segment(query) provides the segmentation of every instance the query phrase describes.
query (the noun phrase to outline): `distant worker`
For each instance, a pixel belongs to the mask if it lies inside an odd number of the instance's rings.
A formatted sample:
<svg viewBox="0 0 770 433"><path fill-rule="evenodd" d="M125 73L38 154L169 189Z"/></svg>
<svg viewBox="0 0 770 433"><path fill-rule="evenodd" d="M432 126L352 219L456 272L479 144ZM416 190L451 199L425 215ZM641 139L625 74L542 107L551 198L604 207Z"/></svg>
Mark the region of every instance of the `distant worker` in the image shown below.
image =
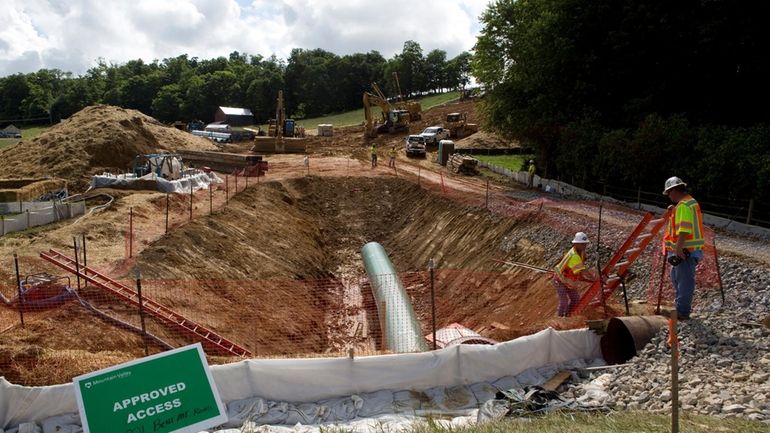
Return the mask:
<svg viewBox="0 0 770 433"><path fill-rule="evenodd" d="M388 167L390 167L395 168L396 154L397 154L396 147L397 146L393 145L390 150L389 153L389 158Z"/></svg>
<svg viewBox="0 0 770 433"><path fill-rule="evenodd" d="M534 163L534 160L529 160L528 171L528 176L527 187L529 188L533 188L534 176L536 171L536 167Z"/></svg>
<svg viewBox="0 0 770 433"><path fill-rule="evenodd" d="M374 168L377 166L377 158L376 145L374 144L372 144L371 149L371 167Z"/></svg>
<svg viewBox="0 0 770 433"><path fill-rule="evenodd" d="M582 232L577 232L572 242L572 247L563 257L554 269L553 284L557 292L559 299L559 304L557 312L559 317L566 317L576 307L580 297L578 290L582 282L592 282L598 279L598 273L586 269L585 263L587 246L590 242L586 234Z"/></svg>
<svg viewBox="0 0 770 433"><path fill-rule="evenodd" d="M693 294L695 286L695 278L696 266L703 256L703 248L705 244L702 213L699 204L687 191L687 185L679 177L672 177L665 181L663 193L675 204L668 207L674 210L668 222L664 236L664 246L667 261L672 265L671 280L675 290L676 311L679 319L686 320L690 318Z"/></svg>

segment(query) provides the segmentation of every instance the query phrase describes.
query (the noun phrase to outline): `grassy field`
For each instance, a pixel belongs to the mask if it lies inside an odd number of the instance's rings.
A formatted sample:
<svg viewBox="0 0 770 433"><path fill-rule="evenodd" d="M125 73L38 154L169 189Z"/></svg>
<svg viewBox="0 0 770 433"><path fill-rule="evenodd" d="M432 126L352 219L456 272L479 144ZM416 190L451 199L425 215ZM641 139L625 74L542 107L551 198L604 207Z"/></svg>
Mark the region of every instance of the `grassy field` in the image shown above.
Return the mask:
<svg viewBox="0 0 770 433"><path fill-rule="evenodd" d="M526 170L525 163L531 159L534 155L473 155L474 158L489 163L514 171L521 171Z"/></svg>
<svg viewBox="0 0 770 433"><path fill-rule="evenodd" d="M298 120L297 123L304 126L307 129L313 129L319 124L332 124L336 127L348 126L361 124L364 120L364 115L363 108L353 111L314 118ZM460 95L459 92L449 92L444 94L434 95L419 99L422 105L422 109L426 110L432 107L440 105L450 101L458 99ZM379 116L380 111L377 106L373 110L373 116Z"/></svg>
<svg viewBox="0 0 770 433"><path fill-rule="evenodd" d="M34 127L21 127L23 139L30 139L39 135L48 127L41 127L38 126ZM2 138L0 141L0 149L2 149L13 144L17 143L20 139Z"/></svg>

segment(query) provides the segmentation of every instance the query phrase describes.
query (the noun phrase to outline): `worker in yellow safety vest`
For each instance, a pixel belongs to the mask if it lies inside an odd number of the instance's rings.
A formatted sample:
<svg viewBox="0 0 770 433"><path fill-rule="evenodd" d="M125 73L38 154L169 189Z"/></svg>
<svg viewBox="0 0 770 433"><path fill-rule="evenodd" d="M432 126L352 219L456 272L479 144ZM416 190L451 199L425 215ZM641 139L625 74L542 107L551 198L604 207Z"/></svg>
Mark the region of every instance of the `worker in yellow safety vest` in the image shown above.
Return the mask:
<svg viewBox="0 0 770 433"><path fill-rule="evenodd" d="M374 168L377 166L377 158L376 145L374 144L372 144L371 149L371 167Z"/></svg>
<svg viewBox="0 0 770 433"><path fill-rule="evenodd" d="M590 242L587 236L584 232L577 232L572 242L572 247L562 258L555 268L552 282L557 292L559 299L559 304L557 312L559 317L566 317L576 306L579 300L578 288L581 286L581 282L591 282L595 281L599 278L597 273L587 269L585 264L586 256L586 248Z"/></svg>
<svg viewBox="0 0 770 433"><path fill-rule="evenodd" d="M705 244L703 221L700 205L688 192L686 183L677 177L670 177L665 183L663 194L667 196L675 204L668 207L673 210L667 225L663 241L667 261L672 265L671 280L675 290L676 306L678 318L685 321L690 318L695 282L695 274L697 265L703 256L703 248Z"/></svg>
<svg viewBox="0 0 770 433"><path fill-rule="evenodd" d="M396 156L397 154L396 147L394 144L389 151L389 158L388 167L396 168L395 167Z"/></svg>
<svg viewBox="0 0 770 433"><path fill-rule="evenodd" d="M535 160L529 160L528 171L528 176L527 187L529 188L533 188L533 186L534 176L536 171L536 167L534 161Z"/></svg>

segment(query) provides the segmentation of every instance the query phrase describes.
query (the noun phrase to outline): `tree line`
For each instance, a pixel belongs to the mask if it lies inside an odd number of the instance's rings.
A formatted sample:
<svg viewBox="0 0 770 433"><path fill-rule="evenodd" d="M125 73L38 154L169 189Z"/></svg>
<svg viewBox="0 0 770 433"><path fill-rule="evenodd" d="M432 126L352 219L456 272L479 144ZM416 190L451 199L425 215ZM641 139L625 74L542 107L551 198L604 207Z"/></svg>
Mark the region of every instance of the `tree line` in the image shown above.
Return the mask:
<svg viewBox="0 0 770 433"><path fill-rule="evenodd" d="M673 2L652 0L500 0L490 5L482 16L482 30L475 47L472 72L488 92L482 108L488 125L537 148L542 174L594 189L601 183L657 192L666 178L675 174L685 179L697 193L732 200L770 200L770 69L770 27L765 24L770 8L765 2L737 2L726 0L685 0Z"/></svg>
<svg viewBox="0 0 770 433"><path fill-rule="evenodd" d="M164 122L198 120L211 121L218 105L250 108L259 123L274 117L277 92L283 89L288 114L298 119L312 117L360 108L362 92L370 90L371 82L377 82L389 96L396 96L398 91L393 73L397 72L402 95L415 95L461 88L469 83L471 54L464 52L449 60L445 51L436 49L424 54L418 42L406 41L402 52L387 60L377 51L340 56L321 49L293 49L288 59L233 52L227 57L200 59L186 55L146 63L140 59L120 64L109 64L102 60L81 76L55 69L42 69L33 73L12 75L0 78L0 120L35 119L39 123L54 122L68 117L86 106L101 103L139 110Z"/></svg>

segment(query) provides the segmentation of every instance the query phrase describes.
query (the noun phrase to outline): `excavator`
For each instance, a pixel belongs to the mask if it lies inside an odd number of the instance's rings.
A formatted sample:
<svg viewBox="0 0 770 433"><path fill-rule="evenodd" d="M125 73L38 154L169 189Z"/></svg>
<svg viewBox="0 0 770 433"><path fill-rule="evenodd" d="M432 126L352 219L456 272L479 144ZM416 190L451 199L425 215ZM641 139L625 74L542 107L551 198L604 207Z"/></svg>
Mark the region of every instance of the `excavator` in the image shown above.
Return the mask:
<svg viewBox="0 0 770 433"><path fill-rule="evenodd" d="M401 110L405 110L409 111L410 117L410 121L414 121L421 120L421 115L422 111L421 104L415 101L404 101L402 95L398 73L394 70L392 74L393 76L397 87L398 95L398 101L396 104L396 108Z"/></svg>
<svg viewBox="0 0 770 433"><path fill-rule="evenodd" d="M367 130L372 137L376 136L378 132L383 133L394 132L408 129L409 119L408 113L404 110L398 110L387 98L381 90L377 83L373 82L371 86L372 92L364 92L363 99L364 108L367 125ZM375 121L371 108L378 105L382 114L379 123Z"/></svg>
<svg viewBox="0 0 770 433"><path fill-rule="evenodd" d="M363 103L366 122L366 135L370 137L376 137L378 133L390 133L408 130L410 119L410 114L408 110L398 109L391 104L384 95L376 83L372 83L372 88L375 93L363 92ZM372 113L372 106L377 106L381 109L382 115L381 123L376 124Z"/></svg>

